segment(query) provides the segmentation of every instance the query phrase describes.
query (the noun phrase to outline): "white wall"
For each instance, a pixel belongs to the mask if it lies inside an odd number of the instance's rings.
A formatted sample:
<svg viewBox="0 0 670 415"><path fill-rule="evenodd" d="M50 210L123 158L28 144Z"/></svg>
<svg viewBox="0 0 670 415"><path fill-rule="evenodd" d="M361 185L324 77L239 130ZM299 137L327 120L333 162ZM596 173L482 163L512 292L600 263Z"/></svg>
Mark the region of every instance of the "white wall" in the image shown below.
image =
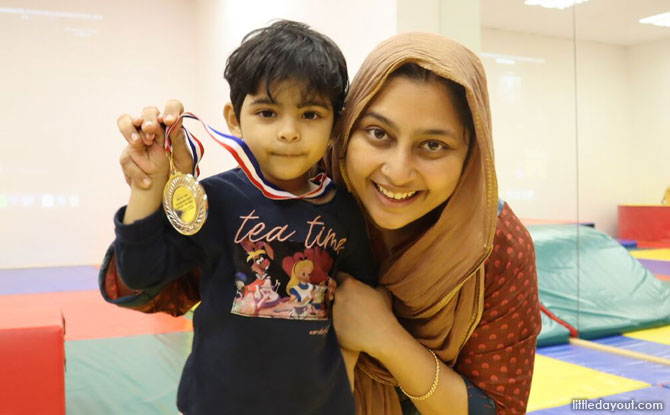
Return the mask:
<svg viewBox="0 0 670 415"><path fill-rule="evenodd" d="M635 178L630 184L632 192L627 203L644 204L656 204L660 202L665 188L670 185L670 38L666 40L630 47L628 51L632 113L632 129L630 137L630 153L627 160L627 170L631 172Z"/></svg>
<svg viewBox="0 0 670 415"><path fill-rule="evenodd" d="M594 221L597 228L613 236L617 236L617 205L625 202L629 199L632 185L636 179L641 179L638 172L631 171L630 164L632 155L631 106L630 94L633 87L629 82L627 47L580 41L577 45L577 88L579 163L579 215L581 221Z"/></svg>
<svg viewBox="0 0 670 415"><path fill-rule="evenodd" d="M494 126L494 136L501 197L506 198L521 217L560 220L594 221L599 229L616 237L617 229L617 204L634 202L639 203L652 196L647 202L659 202L663 188L659 183L650 184L653 173L646 160L660 161L668 152L668 121L661 114L668 114L668 94L670 83L667 76L670 54L661 55L661 46L627 47L581 41L576 44L576 79L575 74L574 43L570 40L495 30L485 29L483 33L483 59L488 75ZM523 58L512 64L505 58L500 64L488 54L497 54ZM640 127L633 127L634 114ZM668 182L667 162L663 167ZM650 183L645 189L637 183ZM639 102L644 102L647 108L641 108Z"/></svg>
<svg viewBox="0 0 670 415"><path fill-rule="evenodd" d="M508 201L519 217L575 220L577 211L576 200L576 157L573 52L572 42L564 40L546 38L496 30L482 30L482 58L487 74L491 105L497 169L500 187L499 196Z"/></svg>
<svg viewBox="0 0 670 415"><path fill-rule="evenodd" d="M463 44L475 52L479 52L481 48L480 9L479 1L465 0L397 0L397 29L398 33L413 31L423 31L439 33Z"/></svg>
<svg viewBox="0 0 670 415"><path fill-rule="evenodd" d="M112 217L115 210L127 200L127 190L117 161L124 143L116 126L116 118L123 112L138 112L143 105L159 104L171 96L179 96L192 103L194 97L195 52L191 48L194 42L193 8L188 0L122 0L111 2L22 0L4 3L0 18L0 92L0 235L0 268L51 265L98 263L106 246L113 236ZM9 8L25 8L24 14Z"/></svg>

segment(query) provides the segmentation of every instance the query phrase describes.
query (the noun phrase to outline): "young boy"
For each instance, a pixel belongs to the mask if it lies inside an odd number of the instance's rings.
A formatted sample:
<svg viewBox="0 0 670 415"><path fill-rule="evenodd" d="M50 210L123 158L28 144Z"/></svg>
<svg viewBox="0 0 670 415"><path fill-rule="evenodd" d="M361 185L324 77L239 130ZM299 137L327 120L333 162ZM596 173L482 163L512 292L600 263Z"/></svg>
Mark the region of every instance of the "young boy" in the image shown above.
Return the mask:
<svg viewBox="0 0 670 415"><path fill-rule="evenodd" d="M194 336L192 350L184 368L178 392L178 408L184 415L217 414L321 414L355 414L354 402L341 353L329 320L334 274L345 271L372 285L376 281L365 233L365 225L353 199L344 189L336 189L316 200L268 200L237 167L201 181L209 200L209 215L202 229L192 236L181 235L170 226L160 206L168 172L164 158L156 155L151 163L151 187L144 190L132 184L129 203L115 215L116 237L114 244L118 272L130 289L151 290L197 267L201 274L200 294L202 302L193 315ZM308 175L327 150L333 124L342 108L348 82L345 61L338 47L329 39L300 23L281 21L246 35L240 47L229 57L224 74L231 88L231 102L225 106L224 114L231 133L242 137L255 157L264 177L273 185L298 196L310 190Z"/></svg>

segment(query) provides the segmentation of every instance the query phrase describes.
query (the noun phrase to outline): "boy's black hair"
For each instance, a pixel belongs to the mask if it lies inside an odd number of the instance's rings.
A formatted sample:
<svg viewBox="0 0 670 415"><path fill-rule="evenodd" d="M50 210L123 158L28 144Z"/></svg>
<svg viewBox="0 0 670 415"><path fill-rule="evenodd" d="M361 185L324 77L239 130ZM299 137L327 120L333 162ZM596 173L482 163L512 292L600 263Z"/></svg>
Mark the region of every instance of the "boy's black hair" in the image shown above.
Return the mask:
<svg viewBox="0 0 670 415"><path fill-rule="evenodd" d="M252 31L244 37L241 44L229 57L226 63L224 76L230 87L230 98L236 115L239 119L242 105L246 95L258 93L262 81L269 99L273 99L270 88L274 82L292 79L306 82L306 89L303 94L321 94L330 99L335 119L340 115L348 87L348 74L345 60L341 51L333 41L326 36L311 29L305 24L287 20L280 20L267 27Z"/></svg>

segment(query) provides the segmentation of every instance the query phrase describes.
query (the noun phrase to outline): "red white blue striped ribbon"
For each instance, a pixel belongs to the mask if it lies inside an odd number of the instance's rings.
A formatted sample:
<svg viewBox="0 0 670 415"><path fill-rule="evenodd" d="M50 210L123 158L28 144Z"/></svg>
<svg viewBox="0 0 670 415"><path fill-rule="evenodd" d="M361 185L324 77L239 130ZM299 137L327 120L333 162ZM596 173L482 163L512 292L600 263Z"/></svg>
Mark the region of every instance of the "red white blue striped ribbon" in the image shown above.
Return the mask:
<svg viewBox="0 0 670 415"><path fill-rule="evenodd" d="M194 160L193 171L194 177L199 177L200 173L199 164L204 154L204 148L201 142L187 130L185 128L184 130L187 138L188 148Z"/></svg>
<svg viewBox="0 0 670 415"><path fill-rule="evenodd" d="M192 175L196 178L199 177L200 173L199 164L204 154L204 147L200 141L187 130L184 127L183 129L186 135L187 147L192 157L194 162ZM164 143L164 148L166 152L172 153L173 148L170 136L176 122L172 126L168 127L166 131Z"/></svg>
<svg viewBox="0 0 670 415"><path fill-rule="evenodd" d="M306 193L298 195L283 190L270 182L264 177L256 159L246 143L240 138L222 133L213 128L192 113L186 112L180 115L180 119L191 119L199 121L209 135L213 139L228 151L235 159L240 167L253 185L259 189L265 197L273 200L302 199L318 198L328 192L334 185L333 181L323 172L310 179L313 189ZM194 158L194 176L198 177L195 173L199 174L198 164L204 153L204 149L201 143L194 135L184 128L191 152ZM172 151L172 144L169 136L176 122L166 130L165 151Z"/></svg>

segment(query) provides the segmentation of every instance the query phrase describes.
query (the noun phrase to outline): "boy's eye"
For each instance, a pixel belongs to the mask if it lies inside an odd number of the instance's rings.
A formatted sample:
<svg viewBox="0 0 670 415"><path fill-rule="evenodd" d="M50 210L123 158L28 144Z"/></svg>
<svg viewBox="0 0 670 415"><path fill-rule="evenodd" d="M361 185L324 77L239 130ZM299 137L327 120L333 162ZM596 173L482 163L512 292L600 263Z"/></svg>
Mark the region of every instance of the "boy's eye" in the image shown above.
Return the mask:
<svg viewBox="0 0 670 415"><path fill-rule="evenodd" d="M382 129L377 127L372 127L367 129L368 135L373 138L379 140L381 140L387 137L387 133Z"/></svg>
<svg viewBox="0 0 670 415"><path fill-rule="evenodd" d="M425 142L421 145L421 148L426 150L430 152L437 152L439 151L448 149L447 145L439 141L434 140L430 140Z"/></svg>
<svg viewBox="0 0 670 415"><path fill-rule="evenodd" d="M266 118L271 118L275 116L276 115L274 111L270 110L261 110L256 113L261 117Z"/></svg>
<svg viewBox="0 0 670 415"><path fill-rule="evenodd" d="M320 118L320 114L316 113L318 112L310 111L308 111L303 114L303 118L310 120L314 120Z"/></svg>

